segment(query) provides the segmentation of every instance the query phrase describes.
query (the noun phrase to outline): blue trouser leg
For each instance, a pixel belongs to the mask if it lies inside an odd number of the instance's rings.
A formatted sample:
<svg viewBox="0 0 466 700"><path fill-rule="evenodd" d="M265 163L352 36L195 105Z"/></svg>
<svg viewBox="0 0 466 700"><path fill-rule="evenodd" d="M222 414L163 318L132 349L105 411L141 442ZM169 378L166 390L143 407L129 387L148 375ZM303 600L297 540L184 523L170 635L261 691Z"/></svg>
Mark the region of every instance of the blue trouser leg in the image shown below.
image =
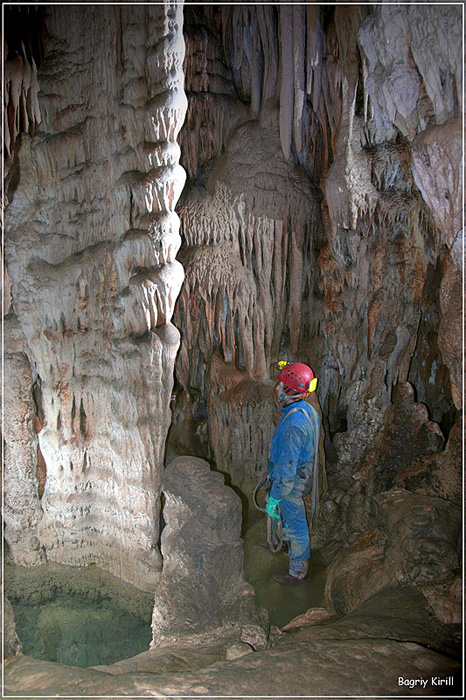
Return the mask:
<svg viewBox="0 0 466 700"><path fill-rule="evenodd" d="M289 564L289 574L297 578L305 578L308 568L308 563L310 556L310 542L309 529L307 521L305 507L303 501L296 503L283 499L280 503L280 508L283 526L283 539L289 542L288 551L290 561Z"/></svg>

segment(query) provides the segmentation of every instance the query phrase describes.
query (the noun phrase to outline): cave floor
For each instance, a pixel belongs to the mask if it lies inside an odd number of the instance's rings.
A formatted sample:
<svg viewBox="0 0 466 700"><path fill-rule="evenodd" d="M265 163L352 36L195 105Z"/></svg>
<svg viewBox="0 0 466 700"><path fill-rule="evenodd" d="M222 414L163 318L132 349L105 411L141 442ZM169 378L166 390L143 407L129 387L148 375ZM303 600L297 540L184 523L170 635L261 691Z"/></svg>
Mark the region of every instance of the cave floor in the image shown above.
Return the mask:
<svg viewBox="0 0 466 700"><path fill-rule="evenodd" d="M270 624L281 628L297 616L304 613L311 607L319 607L323 605L326 570L321 558L317 553L312 553L310 562L309 573L303 582L295 586L279 584L273 580L273 575L277 574L281 575L288 573L288 558L285 552L273 553L269 550L259 546L258 543L267 539L266 522L266 516L258 511L251 508L248 515L248 525L243 537L244 561L244 569L246 580L255 587L257 605L266 609L269 615Z"/></svg>
<svg viewBox="0 0 466 700"><path fill-rule="evenodd" d="M412 588L402 587L381 592L361 605L358 609L342 618L277 634L270 649L249 654L231 661L226 660L225 653L232 640L231 631L225 630L194 638L168 641L137 656L107 667L80 669L22 656L7 660L4 669L4 695L20 697L76 696L80 697L153 696L158 697L183 696L252 697L265 696L286 697L411 696L461 697L460 626L443 626L429 614L423 596Z"/></svg>
<svg viewBox="0 0 466 700"><path fill-rule="evenodd" d="M411 589L395 589L379 594L342 619L280 634L270 649L251 653L233 661L225 661L225 649L232 639L221 633L167 643L110 667L80 669L22 656L5 663L5 695L42 697L47 696L109 697L122 696L145 697L195 696L240 697L276 696L335 697L418 696L461 697L460 659L455 652L435 651L426 642L433 634L445 648L449 632L435 627L436 623L426 619L423 598ZM418 683L412 687L406 684L417 679Z"/></svg>

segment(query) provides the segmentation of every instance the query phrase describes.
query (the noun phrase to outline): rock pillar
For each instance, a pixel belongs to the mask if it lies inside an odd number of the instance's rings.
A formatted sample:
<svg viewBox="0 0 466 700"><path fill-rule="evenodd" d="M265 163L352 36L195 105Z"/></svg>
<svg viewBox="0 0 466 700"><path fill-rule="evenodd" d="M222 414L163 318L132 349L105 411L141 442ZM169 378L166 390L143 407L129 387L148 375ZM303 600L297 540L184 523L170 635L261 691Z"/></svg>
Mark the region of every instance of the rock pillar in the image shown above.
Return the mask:
<svg viewBox="0 0 466 700"><path fill-rule="evenodd" d="M35 532L41 553L49 560L72 565L96 564L143 589L153 589L162 563L158 549L160 484L166 434L169 426L173 368L179 341L179 331L171 324L172 310L183 280L183 268L175 259L180 244L179 221L174 209L186 178L179 162L177 139L186 111L182 66L184 55L181 5L169 4L143 6L48 6L45 19L47 30L45 56L39 71L41 122L34 135L22 134L17 139L10 173L6 214L6 260L12 283L13 311L24 335L36 397L38 440L47 473ZM7 480L13 471L24 486L13 503L8 488L5 505L5 534L15 563L26 563L31 557L30 532L18 533L14 513L38 505L28 494L35 487L35 449L26 459L17 460L7 452ZM29 444L36 445L34 429L29 428Z"/></svg>
<svg viewBox="0 0 466 700"><path fill-rule="evenodd" d="M212 632L226 626L239 625L238 636L256 649L265 648L267 644L268 623L266 614L255 611L254 590L244 579L242 542L240 538L241 526L241 501L234 491L225 485L223 475L212 471L206 461L194 457L178 457L170 463L164 474L163 489L165 497L164 516L166 523L161 539L161 546L164 559L163 573L157 589L152 621L153 645L167 638Z"/></svg>

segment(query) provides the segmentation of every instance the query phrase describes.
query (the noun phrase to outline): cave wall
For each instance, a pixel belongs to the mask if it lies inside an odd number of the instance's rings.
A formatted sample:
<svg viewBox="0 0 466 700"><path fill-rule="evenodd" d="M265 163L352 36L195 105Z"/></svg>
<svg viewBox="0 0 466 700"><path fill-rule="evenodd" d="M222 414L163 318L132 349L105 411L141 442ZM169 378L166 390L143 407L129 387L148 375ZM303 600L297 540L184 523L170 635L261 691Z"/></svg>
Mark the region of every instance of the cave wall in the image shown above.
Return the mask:
<svg viewBox="0 0 466 700"><path fill-rule="evenodd" d="M172 442L194 447L199 455L207 456L247 494L266 468L268 443L273 428L271 391L274 362L283 358L309 362L319 378L319 397L323 410L327 452L336 474L350 477L381 428L395 385L409 380L447 435L461 407L461 331L460 291L462 235L461 226L461 22L458 8L434 6L231 6L185 8L187 118L179 136L188 182L180 200L183 240L180 256L187 276L175 309L176 325L185 329L177 362L177 403L173 409Z"/></svg>
<svg viewBox="0 0 466 700"><path fill-rule="evenodd" d="M319 378L318 394L323 412L331 496L323 513L320 542L325 542L324 524L338 517L347 543L373 524L373 499L394 483L396 469L351 490L368 453L386 433L394 386L410 382L444 437L434 448L440 455L461 407L462 332L461 15L459 7L438 5L251 6L239 5L140 6L47 7L23 48L16 42L5 64L7 118L5 244L8 314L5 318L5 535L13 562L30 565L47 559L77 565L94 562L140 587L153 588L162 566L158 546L161 477L167 431L171 424L165 462L180 453L206 458L248 496L266 467L274 413L272 390L277 359L309 361ZM357 502L359 517L348 516Z"/></svg>
<svg viewBox="0 0 466 700"><path fill-rule="evenodd" d="M12 119L11 142L6 151L8 169L5 217L5 249L7 269L12 282L12 307L5 320L6 427L5 432L5 537L14 563L36 564L46 560L75 565L97 564L141 588L152 589L160 573L161 559L158 547L161 474L165 439L170 420L169 406L174 362L179 343L179 332L171 323L174 303L183 280L183 269L175 257L180 243L178 217L174 210L185 181L177 138L186 110L182 69L184 46L181 6L46 6L43 21L47 29L38 71L31 45L18 52L13 44L6 68L9 95L25 92L15 64L34 65L34 129L23 119ZM6 14L6 36L13 36L17 16ZM8 115L22 109L10 101Z"/></svg>

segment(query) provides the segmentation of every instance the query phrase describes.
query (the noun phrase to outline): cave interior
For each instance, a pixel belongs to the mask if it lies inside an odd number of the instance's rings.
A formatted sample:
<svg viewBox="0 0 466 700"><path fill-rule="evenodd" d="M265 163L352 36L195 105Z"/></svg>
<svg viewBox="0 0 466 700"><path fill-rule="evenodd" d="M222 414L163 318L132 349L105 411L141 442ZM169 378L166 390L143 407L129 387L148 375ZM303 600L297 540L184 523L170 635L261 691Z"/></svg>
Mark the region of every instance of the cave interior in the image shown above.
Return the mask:
<svg viewBox="0 0 466 700"><path fill-rule="evenodd" d="M5 694L9 695L304 695L445 695L464 691L463 526L463 5L438 3L166 4L108 3L4 5L3 292L3 482ZM269 579L287 560L256 547L266 521L254 508L252 493L265 473L278 410L274 395L278 360L307 362L319 380L311 400L322 416L318 480L319 508L312 527L310 580L299 592L274 588ZM95 613L73 608L67 634L51 629L66 614L57 601L67 593L101 604L106 647L119 635L126 641L120 657L89 657L73 636L78 627L95 636ZM35 618L36 632L18 625L26 607L55 605ZM146 631L128 631L130 617ZM33 636L43 656L30 651Z"/></svg>

